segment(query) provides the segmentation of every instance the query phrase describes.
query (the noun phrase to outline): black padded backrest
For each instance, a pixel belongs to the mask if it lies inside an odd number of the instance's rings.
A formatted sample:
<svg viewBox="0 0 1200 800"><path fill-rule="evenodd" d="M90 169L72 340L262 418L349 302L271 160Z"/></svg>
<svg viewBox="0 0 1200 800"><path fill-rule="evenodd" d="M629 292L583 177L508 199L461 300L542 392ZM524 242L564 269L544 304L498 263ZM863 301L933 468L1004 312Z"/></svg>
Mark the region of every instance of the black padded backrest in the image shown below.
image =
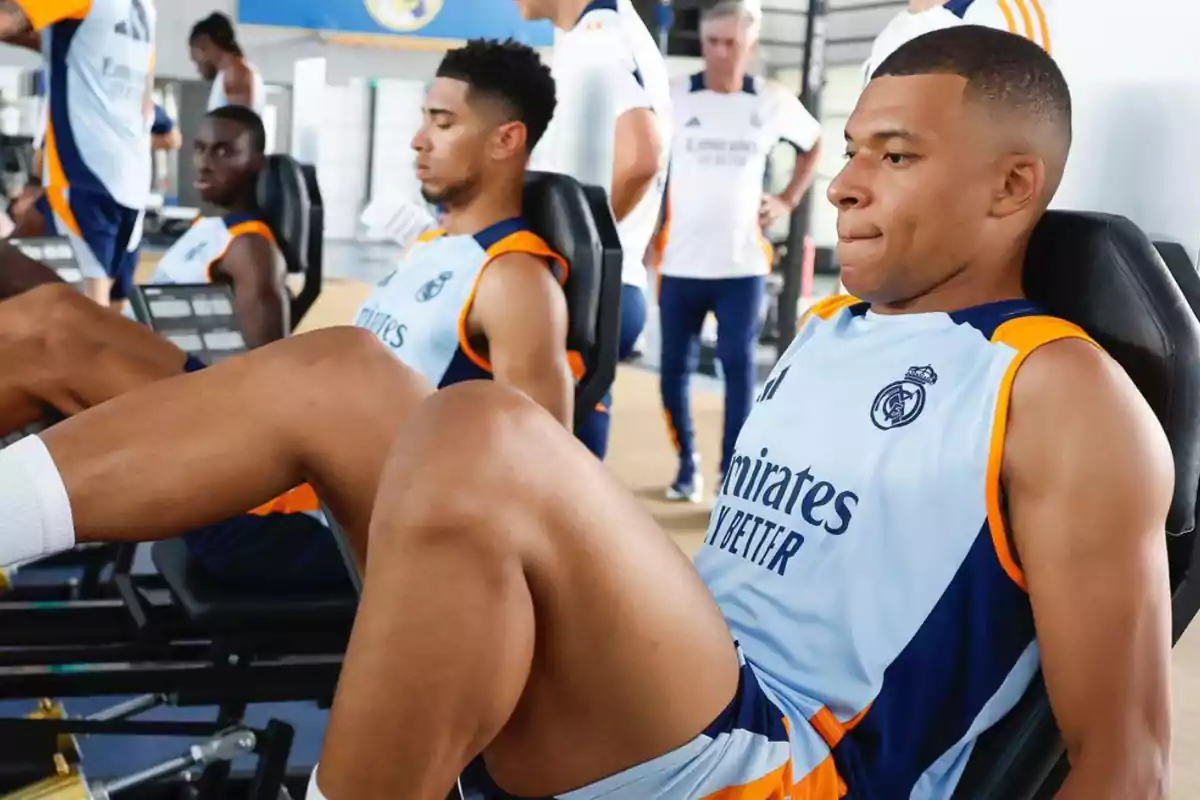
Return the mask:
<svg viewBox="0 0 1200 800"><path fill-rule="evenodd" d="M569 270L564 287L569 312L568 349L578 352L586 369L577 392L576 423L586 416L607 391L615 375L619 337L619 307L621 260L620 242L605 193L596 187L586 187L573 178L558 173L530 172L526 175L522 214L533 230L567 261Z"/></svg>
<svg viewBox="0 0 1200 800"><path fill-rule="evenodd" d="M1054 211L1047 213L1032 239L1025 270L1025 290L1029 297L1051 313L1080 325L1127 371L1164 427L1175 459L1176 484L1167 524L1169 536L1193 536L1200 471L1200 328L1200 323L1169 269L1145 234L1126 218L1096 213ZM954 797L964 800L1038 800L1051 798L1068 770L1063 746L1040 675L1008 716L978 740ZM1170 551L1172 561L1180 557L1176 550Z"/></svg>
<svg viewBox="0 0 1200 800"><path fill-rule="evenodd" d="M1197 488L1200 484L1200 332L1200 325L1179 285L1146 235L1126 218L1096 213L1048 212L1034 234L1026 266L1025 281L1028 297L1056 315L1082 326L1126 370L1162 424L1174 454L1176 486L1167 522L1168 533L1178 535L1194 531Z"/></svg>
<svg viewBox="0 0 1200 800"><path fill-rule="evenodd" d="M266 157L265 165L259 177L257 191L258 204L265 221L270 228L285 259L288 271L292 273L304 273L307 269L307 255L309 244L309 200L302 167L295 159L283 154L273 154Z"/></svg>

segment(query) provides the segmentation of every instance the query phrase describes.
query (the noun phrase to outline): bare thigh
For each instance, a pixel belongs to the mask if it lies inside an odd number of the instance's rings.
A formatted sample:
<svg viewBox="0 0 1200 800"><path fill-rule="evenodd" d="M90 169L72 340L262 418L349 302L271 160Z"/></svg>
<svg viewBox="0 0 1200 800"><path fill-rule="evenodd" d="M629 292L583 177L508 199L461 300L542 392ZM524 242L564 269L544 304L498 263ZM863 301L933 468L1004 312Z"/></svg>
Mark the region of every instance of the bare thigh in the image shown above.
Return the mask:
<svg viewBox="0 0 1200 800"><path fill-rule="evenodd" d="M10 432L32 421L27 417L48 405L68 416L147 384L180 374L185 357L181 350L148 329L92 302L64 284L47 284L0 303L0 431Z"/></svg>
<svg viewBox="0 0 1200 800"><path fill-rule="evenodd" d="M527 398L503 387L482 383L443 390L426 403L400 432L380 484L373 520L364 598L341 682L352 687L398 681L396 662L417 657L415 643L427 635L459 635L469 640L438 651L444 663L425 664L427 670L461 671L459 693L470 701L442 710L472 732L493 776L506 790L523 796L560 793L669 752L700 734L734 697L738 678L737 656L725 620L689 561L636 500L594 456ZM398 617L418 603L446 604L441 631L424 631ZM340 693L329 735L361 739L349 729L357 723ZM427 586L421 583L452 549L462 546L463 560ZM364 688L360 712L379 711L386 700ZM477 676L461 664L477 658L485 665ZM471 652L471 640L492 652Z"/></svg>

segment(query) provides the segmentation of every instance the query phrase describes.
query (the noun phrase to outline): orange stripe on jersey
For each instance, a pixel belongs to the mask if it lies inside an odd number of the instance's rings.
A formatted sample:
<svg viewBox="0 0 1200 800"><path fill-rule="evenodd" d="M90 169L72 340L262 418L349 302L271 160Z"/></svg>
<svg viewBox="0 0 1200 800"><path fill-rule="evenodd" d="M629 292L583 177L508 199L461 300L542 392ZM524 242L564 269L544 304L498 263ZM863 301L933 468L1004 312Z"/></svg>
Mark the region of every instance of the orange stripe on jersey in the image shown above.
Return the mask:
<svg viewBox="0 0 1200 800"><path fill-rule="evenodd" d="M848 794L848 788L837 770L833 756L829 755L822 762L800 781L792 786L786 800L839 800Z"/></svg>
<svg viewBox="0 0 1200 800"><path fill-rule="evenodd" d="M421 243L429 242L440 237L445 235L445 230L441 229L435 229L423 232L417 236L414 242Z"/></svg>
<svg viewBox="0 0 1200 800"><path fill-rule="evenodd" d="M278 245L273 233L266 224L258 220L250 220L236 224L228 229L229 237L224 247L209 263L206 269L206 278L209 283L213 283L213 271L217 263L223 258L235 239L241 236L250 235L257 235L267 239L276 249Z"/></svg>
<svg viewBox="0 0 1200 800"><path fill-rule="evenodd" d="M47 201L58 220L64 224L70 232L77 236L82 236L78 223L74 216L69 204L68 197L69 185L58 154L55 131L52 123L48 118L46 126L44 149L45 154L44 165L46 172L46 185L45 192Z"/></svg>
<svg viewBox="0 0 1200 800"><path fill-rule="evenodd" d="M565 283L569 268L562 256L553 251L545 241L535 234L528 231L516 231L500 240L486 250L487 259L477 274L469 295L459 315L458 332L459 347L475 365L488 372L492 372L490 361L474 350L469 341L468 324L469 315L474 303L479 285L488 266L498 258L504 255L514 253L524 253L555 262L559 267L558 277L560 284Z"/></svg>
<svg viewBox="0 0 1200 800"><path fill-rule="evenodd" d="M1095 343L1080 327L1062 319L1046 316L1028 316L1013 319L1003 323L994 332L991 341L1009 346L1017 351L1002 378L994 414L986 477L986 499L987 519L997 556L1007 575L1021 588L1027 590L1024 574L1013 553L1007 532L1004 511L1000 502L1001 477L1009 407L1014 380L1024 360L1041 346L1060 339L1076 338Z"/></svg>
<svg viewBox="0 0 1200 800"><path fill-rule="evenodd" d="M722 789L705 796L700 800L797 800L801 797L807 798L807 795L793 795L789 793L791 781L791 765L790 761L768 774L750 783ZM836 795L831 795L821 800L835 800Z"/></svg>
<svg viewBox="0 0 1200 800"><path fill-rule="evenodd" d="M91 10L91 0L15 0L16 4L24 14L36 31L40 31L57 22L69 19L84 19Z"/></svg>
<svg viewBox="0 0 1200 800"><path fill-rule="evenodd" d="M1021 17L1024 29L1024 37L1035 42L1037 41L1035 34L1033 20L1028 8L1024 0L1014 0Z"/></svg>
<svg viewBox="0 0 1200 800"><path fill-rule="evenodd" d="M1001 11L1006 20L1007 28L1010 33L1018 34L1016 18L1007 0L998 0L998 4Z"/></svg>
<svg viewBox="0 0 1200 800"><path fill-rule="evenodd" d="M1048 20L1044 10L1039 0L1029 0L1032 7L1037 18L1042 39L1041 43L1044 49L1048 54L1052 54L1052 50Z"/></svg>
<svg viewBox="0 0 1200 800"><path fill-rule="evenodd" d="M310 485L303 484L294 488L274 499L250 511L249 514L262 516L273 514L288 514L320 511L320 504L316 494Z"/></svg>
<svg viewBox="0 0 1200 800"><path fill-rule="evenodd" d="M824 320L831 319L835 314L843 309L862 301L851 295L840 294L826 297L809 307L800 317L797 323L797 331L799 331L810 317L815 316Z"/></svg>
<svg viewBox="0 0 1200 800"><path fill-rule="evenodd" d="M229 231L231 240L243 235L258 235L266 239L277 246L277 243L272 231L264 222L257 220L251 220L235 224Z"/></svg>

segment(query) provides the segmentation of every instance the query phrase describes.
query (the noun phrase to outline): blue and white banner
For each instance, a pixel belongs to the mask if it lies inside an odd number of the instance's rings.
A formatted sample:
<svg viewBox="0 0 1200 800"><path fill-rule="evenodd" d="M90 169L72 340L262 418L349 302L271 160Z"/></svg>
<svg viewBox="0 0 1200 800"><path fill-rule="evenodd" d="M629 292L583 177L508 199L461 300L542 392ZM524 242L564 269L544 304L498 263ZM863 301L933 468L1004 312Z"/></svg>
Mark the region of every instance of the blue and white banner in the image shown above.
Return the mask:
<svg viewBox="0 0 1200 800"><path fill-rule="evenodd" d="M536 47L553 45L553 29L549 22L530 23L522 20L514 0L239 0L239 23L330 31L338 33L458 41L473 38L515 39Z"/></svg>

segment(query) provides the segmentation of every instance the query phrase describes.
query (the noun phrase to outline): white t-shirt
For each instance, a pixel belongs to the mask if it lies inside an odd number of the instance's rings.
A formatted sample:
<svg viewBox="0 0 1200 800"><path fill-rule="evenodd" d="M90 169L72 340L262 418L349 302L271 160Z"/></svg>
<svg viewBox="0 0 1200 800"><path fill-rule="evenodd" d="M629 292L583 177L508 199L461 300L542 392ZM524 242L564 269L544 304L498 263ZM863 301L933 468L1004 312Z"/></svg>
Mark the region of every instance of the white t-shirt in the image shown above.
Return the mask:
<svg viewBox="0 0 1200 800"><path fill-rule="evenodd" d="M1048 14L1052 0L950 0L944 4L918 13L902 10L875 40L870 57L864 65L864 86L882 62L903 44L926 33L965 24L994 28L1024 36L1051 53L1052 42Z"/></svg>
<svg viewBox="0 0 1200 800"><path fill-rule="evenodd" d="M254 65L246 62L247 66L251 72L253 85L251 109L261 117L265 109L266 103L265 83L260 73ZM207 111L211 111L230 104L225 91L226 73L223 71L218 74L213 82Z"/></svg>
<svg viewBox="0 0 1200 800"><path fill-rule="evenodd" d="M942 6L937 6L925 11L914 13L904 10L899 12L876 38L872 46L871 53L863 68L863 86L869 83L872 75L884 60L904 44L920 36L930 32L966 24L961 16Z"/></svg>
<svg viewBox="0 0 1200 800"><path fill-rule="evenodd" d="M608 94L604 113L612 117L609 138L613 136L616 120L627 111L644 107L654 111L662 146L657 181L617 226L624 253L623 282L640 287L647 283L644 255L659 220L670 154L671 119L669 74L657 44L629 0L594 0L586 8L574 28L561 34L554 50L552 69L557 87L558 108L531 161L534 169L577 175L579 158L574 142L590 132L574 130L579 124L591 125L594 115L587 105L587 87L601 80Z"/></svg>
<svg viewBox="0 0 1200 800"><path fill-rule="evenodd" d="M739 93L720 93L706 89L703 72L677 82L672 93L673 112L677 123L672 143L665 247L660 272L668 276L715 279L759 275L770 272L769 250L758 222L758 210L763 191L763 177L771 150L781 139L802 151L810 151L820 139L821 125L794 96L783 88L756 77L747 76Z"/></svg>

